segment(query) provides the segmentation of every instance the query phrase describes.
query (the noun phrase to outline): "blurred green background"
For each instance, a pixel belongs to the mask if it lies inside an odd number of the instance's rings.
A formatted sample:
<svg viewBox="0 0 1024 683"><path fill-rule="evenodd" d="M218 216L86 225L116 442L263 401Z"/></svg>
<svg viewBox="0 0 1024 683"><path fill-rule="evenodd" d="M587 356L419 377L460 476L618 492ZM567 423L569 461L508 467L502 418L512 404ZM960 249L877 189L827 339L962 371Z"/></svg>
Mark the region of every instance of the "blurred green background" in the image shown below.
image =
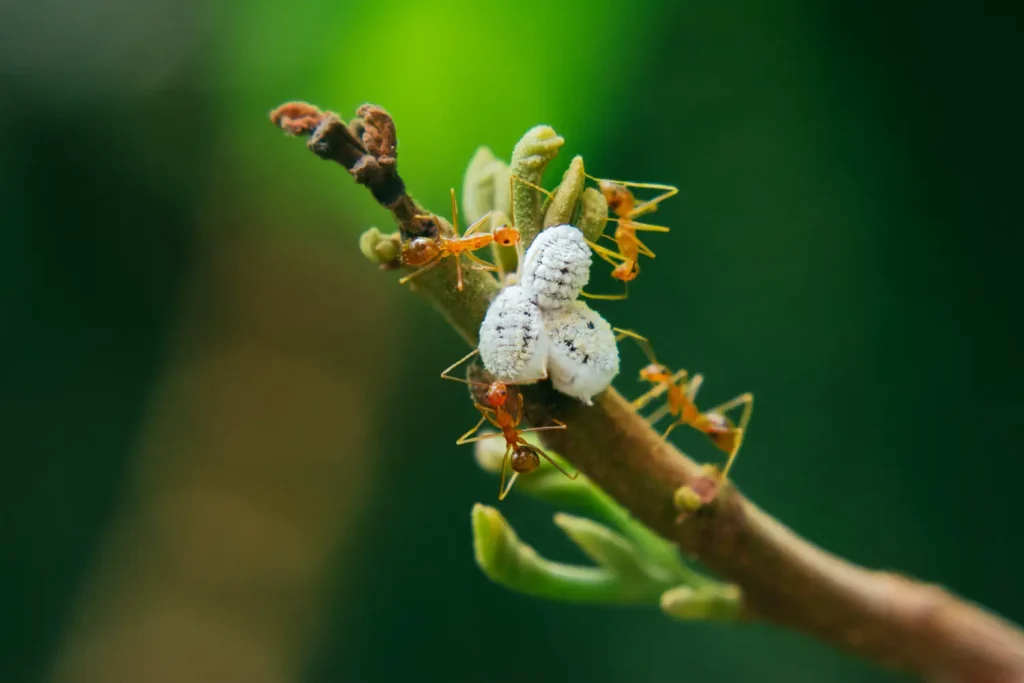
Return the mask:
<svg viewBox="0 0 1024 683"><path fill-rule="evenodd" d="M705 402L752 390L758 403L734 479L755 501L812 540L862 564L915 574L1024 622L1018 495L1022 370L1019 351L1019 121L1015 18L974 3L793 2L471 3L249 2L42 0L0 4L0 423L3 456L0 675L1 681L565 681L893 681L902 679L776 627L676 624L652 609L567 607L513 595L486 581L473 564L468 514L474 501L494 504L497 486L454 441L476 418L462 390L437 375L466 349L435 313L357 255L356 236L371 224L390 230L388 215L337 166L321 162L270 126L266 112L283 101L302 98L350 117L363 101L386 106L399 125L401 171L414 197L441 214L477 145L507 159L518 136L537 123L551 124L568 142L547 176L549 187L577 152L596 175L675 184L681 190L657 215L673 232L647 240L660 257L647 262L627 301L598 307L613 324L647 333L666 363L706 373ZM500 507L526 540L551 557L579 560L549 521L552 510L513 495ZM717 457L696 435L679 429L673 439L699 460ZM619 389L632 396L638 354L628 351Z"/></svg>

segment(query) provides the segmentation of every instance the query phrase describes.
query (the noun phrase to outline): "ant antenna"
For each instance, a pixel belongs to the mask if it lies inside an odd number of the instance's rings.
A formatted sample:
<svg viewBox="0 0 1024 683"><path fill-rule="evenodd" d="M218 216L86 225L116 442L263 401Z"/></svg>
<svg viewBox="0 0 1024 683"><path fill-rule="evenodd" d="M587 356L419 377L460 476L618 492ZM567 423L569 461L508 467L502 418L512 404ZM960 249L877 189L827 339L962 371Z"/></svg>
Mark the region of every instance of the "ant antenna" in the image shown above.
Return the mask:
<svg viewBox="0 0 1024 683"><path fill-rule="evenodd" d="M474 386L489 386L485 383L481 382L475 382L448 374L471 358L479 353L479 348L476 348L444 370L441 374L441 378L442 378Z"/></svg>
<svg viewBox="0 0 1024 683"><path fill-rule="evenodd" d="M452 211L452 225L454 236L459 238L458 217L458 210L455 191L455 188L450 188L450 192Z"/></svg>
<svg viewBox="0 0 1024 683"><path fill-rule="evenodd" d="M618 333L616 337L616 341L620 341L627 337L631 338L637 343L648 358L651 363L657 365L659 364L657 360L652 346L647 338L633 331L619 328L612 328L614 332Z"/></svg>

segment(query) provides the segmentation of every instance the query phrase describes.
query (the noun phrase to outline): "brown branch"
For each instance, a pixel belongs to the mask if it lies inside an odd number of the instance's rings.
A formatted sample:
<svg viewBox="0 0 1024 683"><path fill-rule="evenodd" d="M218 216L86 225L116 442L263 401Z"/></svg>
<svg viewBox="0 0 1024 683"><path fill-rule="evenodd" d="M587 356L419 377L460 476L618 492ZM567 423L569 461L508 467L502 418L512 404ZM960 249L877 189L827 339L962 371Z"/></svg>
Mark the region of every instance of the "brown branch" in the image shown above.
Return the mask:
<svg viewBox="0 0 1024 683"><path fill-rule="evenodd" d="M745 615L786 626L890 668L908 671L929 679L967 683L1019 683L1024 680L1024 634L1017 627L937 587L891 573L869 570L852 564L814 546L757 508L730 484L718 490L706 470L660 438L614 389L607 390L590 408L553 390L548 382L525 388L527 420L537 425L556 417L570 426L569 430L544 432L544 440L640 520L714 572L743 589ZM471 346L475 346L478 327L498 284L488 274L469 272L465 292L454 290L454 264L447 264L416 280L417 290L424 294ZM692 514L681 515L673 500L677 490L687 485L708 503ZM373 186L352 172L393 214L405 239L422 228L414 219L381 200ZM320 135L319 140L328 142L314 149L313 141L324 122L311 133L311 149L324 159L339 156L331 140L350 147L351 139L338 131L337 137ZM377 119L375 129L394 132L393 124ZM393 163L387 170L397 179L397 168ZM330 128L338 125L333 119L325 118Z"/></svg>
<svg viewBox="0 0 1024 683"><path fill-rule="evenodd" d="M569 430L545 432L545 443L565 457L639 519L715 573L742 587L747 614L795 629L889 667L963 683L1018 683L1024 679L1024 635L1015 626L951 595L943 589L894 574L863 569L815 547L760 510L731 486L724 487L710 504L678 524L672 494L683 485L699 486L706 477L701 467L661 439L615 390L609 390L589 408L543 385L526 391L529 418L534 424L555 417L571 425Z"/></svg>

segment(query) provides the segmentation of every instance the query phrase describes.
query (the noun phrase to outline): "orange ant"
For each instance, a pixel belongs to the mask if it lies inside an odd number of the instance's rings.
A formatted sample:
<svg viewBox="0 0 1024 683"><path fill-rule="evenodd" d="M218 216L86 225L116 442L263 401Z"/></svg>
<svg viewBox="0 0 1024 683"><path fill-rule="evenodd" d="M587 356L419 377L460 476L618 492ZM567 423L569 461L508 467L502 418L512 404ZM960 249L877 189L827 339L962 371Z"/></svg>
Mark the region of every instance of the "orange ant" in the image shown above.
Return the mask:
<svg viewBox="0 0 1024 683"><path fill-rule="evenodd" d="M609 219L618 223L613 237L603 233L599 236L614 241L618 248L617 252L596 243L588 241L593 251L601 258L613 266L611 276L623 282L625 289L623 295L603 295L590 297L612 300L622 300L628 297L628 283L639 275L639 259L641 255L654 259L655 255L637 236L637 231L668 232L670 228L637 222L635 219L656 210L658 204L676 194L679 189L668 185L599 179L586 175L596 181L610 209L617 218ZM663 190L661 194L650 200L638 203L629 187Z"/></svg>
<svg viewBox="0 0 1024 683"><path fill-rule="evenodd" d="M439 233L436 238L418 237L403 245L401 259L404 264L422 267L399 280L399 284L404 284L419 275L439 265L446 257L453 256L456 262L457 276L457 289L463 292L464 286L462 267L460 255L464 254L476 264L472 269L479 270L497 271L496 267L477 257L473 252L489 245L494 241L507 246L516 244L519 240L519 233L513 227L505 226L498 228L492 233L476 233L490 217L490 212L475 222L460 237L458 229L458 214L455 190L451 187L452 219L453 236L449 237ZM421 219L430 216L416 216Z"/></svg>
<svg viewBox="0 0 1024 683"><path fill-rule="evenodd" d="M663 442L677 426L685 424L707 435L718 449L728 454L728 459L721 475L721 481L725 480L739 450L751 416L753 407L753 393L744 393L703 413L697 407L695 401L697 393L703 382L703 375L699 373L688 379L688 371L681 370L673 374L667 367L659 363L648 340L635 332L614 328L620 340L625 337L633 338L641 347L651 363L640 370L639 376L642 381L656 385L630 403L633 409L639 411L651 401L668 392L666 404L647 417L648 422L653 425L667 414L674 416L675 420L661 436ZM726 413L743 405L739 422L735 423L727 417Z"/></svg>
<svg viewBox="0 0 1024 683"><path fill-rule="evenodd" d="M548 426L519 429L523 411L523 398L521 393L517 393L518 407L514 416L506 407L508 396L508 386L527 383L534 380L527 380L513 383L497 381L491 383L475 382L447 374L479 352L474 350L442 372L440 377L473 386L486 389L485 398L487 406L474 401L474 406L481 414L481 420L455 442L458 446L500 436L504 437L507 446L502 462L499 501L506 497L518 475L531 473L539 468L541 456L563 474L574 481L579 473L569 474L541 449L528 442L521 435L525 433L568 428L560 420L553 420L556 424ZM470 438L486 421L501 431ZM510 464L513 474L506 487L506 472Z"/></svg>

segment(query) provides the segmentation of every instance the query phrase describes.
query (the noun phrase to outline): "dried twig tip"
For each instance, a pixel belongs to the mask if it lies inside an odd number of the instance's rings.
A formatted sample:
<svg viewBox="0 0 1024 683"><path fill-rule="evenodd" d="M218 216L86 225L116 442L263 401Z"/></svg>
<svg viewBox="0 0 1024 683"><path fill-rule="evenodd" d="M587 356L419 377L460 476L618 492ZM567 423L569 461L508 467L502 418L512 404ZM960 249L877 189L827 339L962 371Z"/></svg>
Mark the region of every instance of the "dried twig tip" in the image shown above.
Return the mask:
<svg viewBox="0 0 1024 683"><path fill-rule="evenodd" d="M387 111L381 107L371 104L363 104L357 111L357 116L364 123L362 138L362 142L368 152L379 159L383 157L397 158L397 136L396 129L393 119Z"/></svg>
<svg viewBox="0 0 1024 683"><path fill-rule="evenodd" d="M270 112L270 121L287 134L292 136L303 135L310 135L320 124L324 116L320 109L306 102L297 101L285 103Z"/></svg>

